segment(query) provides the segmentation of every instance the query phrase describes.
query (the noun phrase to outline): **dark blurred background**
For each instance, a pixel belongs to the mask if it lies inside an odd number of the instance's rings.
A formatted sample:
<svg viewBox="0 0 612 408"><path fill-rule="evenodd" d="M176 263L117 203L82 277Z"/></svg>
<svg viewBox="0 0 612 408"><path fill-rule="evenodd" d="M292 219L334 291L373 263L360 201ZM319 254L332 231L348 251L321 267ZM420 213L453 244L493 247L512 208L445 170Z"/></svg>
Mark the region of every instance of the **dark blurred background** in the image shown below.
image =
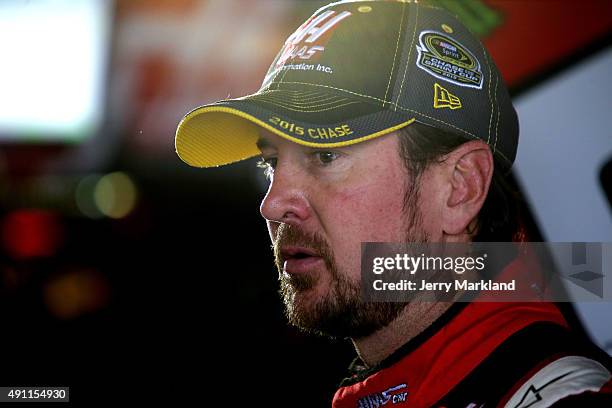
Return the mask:
<svg viewBox="0 0 612 408"><path fill-rule="evenodd" d="M73 402L201 400L205 407L213 404L309 407L327 406L353 355L350 343L307 336L285 325L267 231L257 209L267 183L252 161L220 169L196 170L182 163L174 153L174 131L182 116L196 106L225 98L255 92L284 39L325 2L277 0L3 0L0 4L0 359L0 385L69 385ZM612 3L606 0L564 1L441 0L435 3L452 11L484 39L511 90L521 119L521 138L515 176L525 192L538 235L548 241L612 241L610 198L612 182L612 135L610 130L612 55ZM611 304L576 304L577 314L594 340L612 352Z"/></svg>

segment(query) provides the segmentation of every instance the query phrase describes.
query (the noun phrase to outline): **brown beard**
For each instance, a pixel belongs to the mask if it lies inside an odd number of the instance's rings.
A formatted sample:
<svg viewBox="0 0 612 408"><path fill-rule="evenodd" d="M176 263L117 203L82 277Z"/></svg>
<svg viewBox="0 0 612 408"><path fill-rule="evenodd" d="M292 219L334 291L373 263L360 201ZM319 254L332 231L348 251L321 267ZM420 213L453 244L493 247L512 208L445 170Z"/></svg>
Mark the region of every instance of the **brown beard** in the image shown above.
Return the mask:
<svg viewBox="0 0 612 408"><path fill-rule="evenodd" d="M407 304L398 302L363 302L361 295L361 282L349 279L346 275L339 272L331 246L320 234L308 234L297 227L282 223L277 232L273 246L276 266L279 272L280 291L285 307L285 314L289 323L307 332L341 338L348 337L356 339L368 336L389 324L398 317ZM297 245L311 248L323 259L330 276L330 283L328 292L315 302L308 302L298 295L308 290L315 288L320 279L318 275L291 275L283 273L283 263L279 248L287 245ZM426 234L421 227L421 220L418 214L411 218L411 226L407 235L407 242L423 242L428 240Z"/></svg>

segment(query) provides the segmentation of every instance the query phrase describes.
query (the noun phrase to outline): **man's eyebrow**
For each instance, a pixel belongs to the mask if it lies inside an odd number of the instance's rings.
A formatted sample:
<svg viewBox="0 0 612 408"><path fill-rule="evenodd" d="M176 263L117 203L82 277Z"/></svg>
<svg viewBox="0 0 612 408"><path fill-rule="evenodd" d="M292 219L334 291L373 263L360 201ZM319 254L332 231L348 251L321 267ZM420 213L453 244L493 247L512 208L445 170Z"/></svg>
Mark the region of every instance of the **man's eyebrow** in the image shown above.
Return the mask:
<svg viewBox="0 0 612 408"><path fill-rule="evenodd" d="M267 148L267 149L271 149L274 148L274 145L268 140L260 136L256 142L256 145L260 151L262 151Z"/></svg>

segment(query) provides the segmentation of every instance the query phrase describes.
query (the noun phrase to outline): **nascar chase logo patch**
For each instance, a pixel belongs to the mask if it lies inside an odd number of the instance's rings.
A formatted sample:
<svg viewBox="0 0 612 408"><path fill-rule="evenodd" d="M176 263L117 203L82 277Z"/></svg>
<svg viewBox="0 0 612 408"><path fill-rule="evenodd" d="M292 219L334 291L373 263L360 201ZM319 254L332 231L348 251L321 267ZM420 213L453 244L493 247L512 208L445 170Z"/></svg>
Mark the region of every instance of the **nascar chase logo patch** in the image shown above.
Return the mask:
<svg viewBox="0 0 612 408"><path fill-rule="evenodd" d="M482 89L483 78L480 63L474 55L465 47L448 36L439 32L433 31L422 31L419 36L417 66L432 75L442 80L453 83L460 86Z"/></svg>

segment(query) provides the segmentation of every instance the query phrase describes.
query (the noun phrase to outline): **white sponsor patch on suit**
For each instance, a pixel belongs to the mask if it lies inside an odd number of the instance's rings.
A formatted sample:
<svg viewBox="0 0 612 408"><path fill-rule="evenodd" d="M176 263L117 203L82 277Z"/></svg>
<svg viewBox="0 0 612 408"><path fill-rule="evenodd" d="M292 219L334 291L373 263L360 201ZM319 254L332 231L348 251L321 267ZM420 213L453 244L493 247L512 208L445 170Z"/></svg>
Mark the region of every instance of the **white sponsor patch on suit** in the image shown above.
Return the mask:
<svg viewBox="0 0 612 408"><path fill-rule="evenodd" d="M545 408L566 397L589 391L597 392L612 378L611 374L603 365L596 361L582 356L567 356L555 360L538 371L517 390L506 404L504 408Z"/></svg>

